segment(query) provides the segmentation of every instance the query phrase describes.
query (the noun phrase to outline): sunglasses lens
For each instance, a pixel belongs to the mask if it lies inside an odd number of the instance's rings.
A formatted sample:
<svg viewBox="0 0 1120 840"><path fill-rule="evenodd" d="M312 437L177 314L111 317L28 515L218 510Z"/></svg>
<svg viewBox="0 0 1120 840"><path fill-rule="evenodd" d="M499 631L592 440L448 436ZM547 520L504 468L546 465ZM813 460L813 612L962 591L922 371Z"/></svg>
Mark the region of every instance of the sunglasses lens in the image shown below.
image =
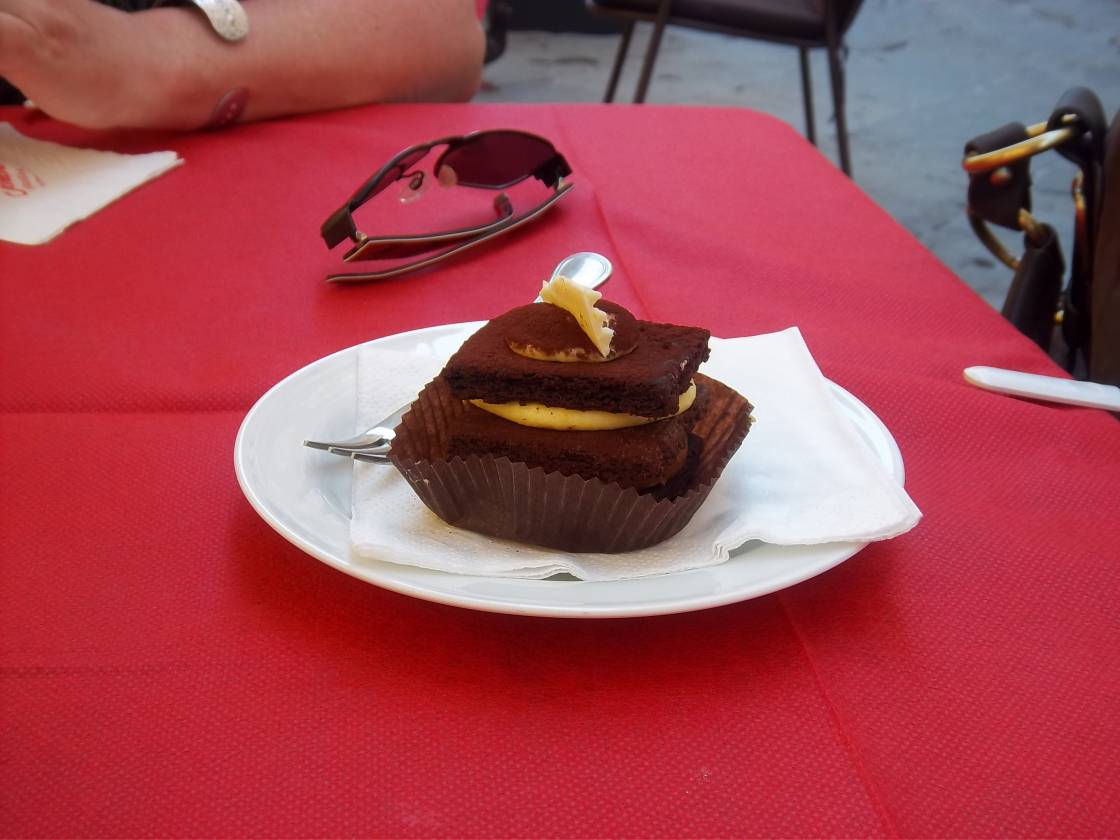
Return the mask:
<svg viewBox="0 0 1120 840"><path fill-rule="evenodd" d="M460 185L490 188L504 188L525 179L557 154L552 145L546 141L531 135L514 132L490 132L471 139L446 153L441 160L441 167L451 167Z"/></svg>

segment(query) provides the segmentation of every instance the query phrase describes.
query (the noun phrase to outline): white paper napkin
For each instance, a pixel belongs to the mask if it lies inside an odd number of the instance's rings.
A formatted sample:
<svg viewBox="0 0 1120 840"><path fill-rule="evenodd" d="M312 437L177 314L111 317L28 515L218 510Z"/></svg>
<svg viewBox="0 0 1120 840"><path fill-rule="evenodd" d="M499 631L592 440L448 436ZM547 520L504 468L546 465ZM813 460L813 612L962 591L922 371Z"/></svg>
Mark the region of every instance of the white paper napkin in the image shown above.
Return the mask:
<svg viewBox="0 0 1120 840"><path fill-rule="evenodd" d="M0 123L0 240L29 245L41 244L49 241L75 222L85 218L144 183L183 163L175 152L167 151L135 155L69 147L23 136L10 123Z"/></svg>
<svg viewBox="0 0 1120 840"><path fill-rule="evenodd" d="M778 333L714 342L712 357L700 370L741 392L754 405L755 424L691 523L669 541L640 551L614 555L565 553L495 539L448 526L429 511L392 467L358 462L354 470L351 548L358 557L473 575L542 578L564 571L585 580L621 579L686 570L726 562L729 552L752 540L788 545L887 539L905 533L917 523L921 513L844 413L795 327ZM361 348L358 357L358 428L368 427L410 399L440 371L447 358L380 349L375 345Z"/></svg>

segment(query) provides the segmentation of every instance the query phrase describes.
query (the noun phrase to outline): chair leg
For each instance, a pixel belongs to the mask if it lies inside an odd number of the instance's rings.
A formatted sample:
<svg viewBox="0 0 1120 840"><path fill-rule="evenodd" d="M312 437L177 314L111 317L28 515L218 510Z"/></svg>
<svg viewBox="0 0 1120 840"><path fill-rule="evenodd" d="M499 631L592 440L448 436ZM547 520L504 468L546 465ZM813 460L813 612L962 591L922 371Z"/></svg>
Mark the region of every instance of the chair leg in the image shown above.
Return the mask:
<svg viewBox="0 0 1120 840"><path fill-rule="evenodd" d="M644 103L648 87L664 30L667 23L671 4L671 0L660 0L656 17L654 23L654 29L646 53L634 100L635 103Z"/></svg>
<svg viewBox="0 0 1120 840"><path fill-rule="evenodd" d="M845 111L845 82L841 51L842 47L837 29L835 17L830 7L826 24L827 46L833 102L837 131L837 137L841 168L850 177L852 176Z"/></svg>
<svg viewBox="0 0 1120 840"><path fill-rule="evenodd" d="M834 45L828 47L834 111L836 122L838 147L842 170L851 178L852 173L849 148L849 141L846 123L845 106L845 86L844 71L839 53L839 48Z"/></svg>
<svg viewBox="0 0 1120 840"><path fill-rule="evenodd" d="M812 89L811 72L808 48L799 46L800 66L807 138L811 144L816 145L815 122Z"/></svg>
<svg viewBox="0 0 1120 840"><path fill-rule="evenodd" d="M624 28L614 64L612 69L604 99L604 104L613 102L621 74L635 26L635 21L629 21Z"/></svg>

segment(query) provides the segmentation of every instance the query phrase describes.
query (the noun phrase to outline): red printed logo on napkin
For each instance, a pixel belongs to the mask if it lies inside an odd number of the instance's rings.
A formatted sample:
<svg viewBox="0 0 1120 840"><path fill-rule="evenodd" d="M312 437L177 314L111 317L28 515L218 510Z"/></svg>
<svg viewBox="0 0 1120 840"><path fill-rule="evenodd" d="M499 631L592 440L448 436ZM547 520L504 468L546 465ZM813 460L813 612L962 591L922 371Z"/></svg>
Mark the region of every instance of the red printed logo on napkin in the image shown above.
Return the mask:
<svg viewBox="0 0 1120 840"><path fill-rule="evenodd" d="M37 174L17 165L8 165L0 160L0 194L14 198L26 197L32 190L46 185L42 178Z"/></svg>

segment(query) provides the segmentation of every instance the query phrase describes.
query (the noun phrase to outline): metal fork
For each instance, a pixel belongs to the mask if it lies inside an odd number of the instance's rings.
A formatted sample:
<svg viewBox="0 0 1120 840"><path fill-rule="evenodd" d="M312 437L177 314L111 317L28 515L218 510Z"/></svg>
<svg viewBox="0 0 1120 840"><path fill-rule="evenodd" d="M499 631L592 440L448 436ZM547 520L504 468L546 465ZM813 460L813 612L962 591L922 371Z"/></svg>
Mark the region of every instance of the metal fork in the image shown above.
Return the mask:
<svg viewBox="0 0 1120 840"><path fill-rule="evenodd" d="M400 422L403 415L408 411L410 404L405 404L365 431L352 437L336 441L326 441L304 440L303 445L358 460L380 463L388 463L387 454L395 434L395 428Z"/></svg>

